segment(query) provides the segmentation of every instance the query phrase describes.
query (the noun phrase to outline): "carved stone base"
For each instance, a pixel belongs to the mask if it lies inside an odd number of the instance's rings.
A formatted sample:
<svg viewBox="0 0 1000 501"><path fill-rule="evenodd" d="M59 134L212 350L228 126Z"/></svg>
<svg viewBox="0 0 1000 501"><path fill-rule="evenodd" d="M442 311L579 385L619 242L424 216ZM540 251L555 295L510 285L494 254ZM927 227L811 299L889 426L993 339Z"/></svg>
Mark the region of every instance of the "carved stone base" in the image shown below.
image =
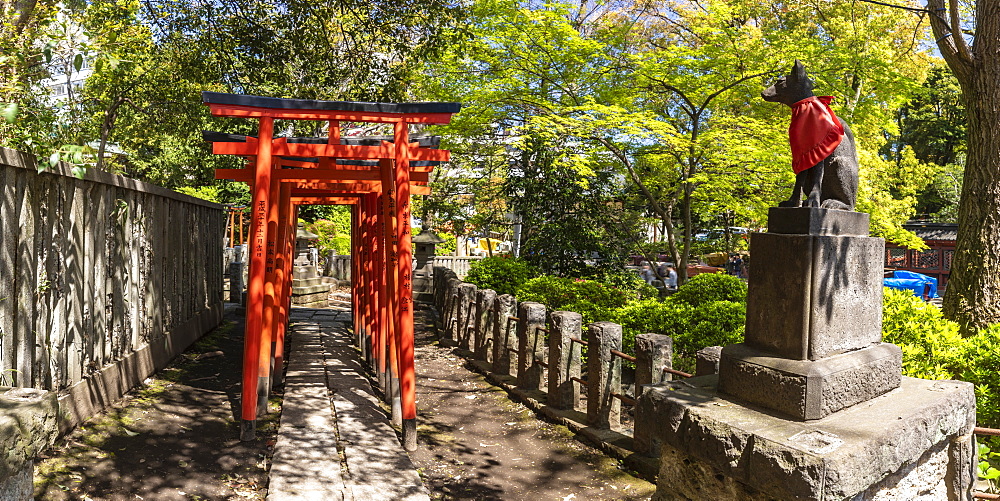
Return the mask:
<svg viewBox="0 0 1000 501"><path fill-rule="evenodd" d="M645 386L637 408L637 436L643 423L643 435L651 437L662 461L655 500L783 501L788 500L969 500L975 476L975 452L972 432L975 425L975 399L972 384L955 381L930 381L904 377L898 389L817 421L794 421L729 400L716 392L717 376L707 376Z"/></svg>
<svg viewBox="0 0 1000 501"><path fill-rule="evenodd" d="M799 420L820 419L840 410L881 395L899 386L901 377L901 349L885 342L870 347L813 361L787 359L741 344L729 345L722 349L719 372L719 391L743 401L759 405Z"/></svg>

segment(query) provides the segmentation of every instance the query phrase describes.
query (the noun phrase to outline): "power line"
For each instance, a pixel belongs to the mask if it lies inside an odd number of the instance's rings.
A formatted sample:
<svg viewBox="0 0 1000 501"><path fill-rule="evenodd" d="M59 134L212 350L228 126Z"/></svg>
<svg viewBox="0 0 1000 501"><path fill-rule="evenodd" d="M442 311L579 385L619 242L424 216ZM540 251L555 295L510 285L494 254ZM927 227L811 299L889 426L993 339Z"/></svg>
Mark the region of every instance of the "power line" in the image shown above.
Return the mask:
<svg viewBox="0 0 1000 501"><path fill-rule="evenodd" d="M901 5L892 4L878 1L874 0L857 0L859 1L883 6L900 9L923 14L924 13L929 13L930 11L924 8L918 8Z"/></svg>

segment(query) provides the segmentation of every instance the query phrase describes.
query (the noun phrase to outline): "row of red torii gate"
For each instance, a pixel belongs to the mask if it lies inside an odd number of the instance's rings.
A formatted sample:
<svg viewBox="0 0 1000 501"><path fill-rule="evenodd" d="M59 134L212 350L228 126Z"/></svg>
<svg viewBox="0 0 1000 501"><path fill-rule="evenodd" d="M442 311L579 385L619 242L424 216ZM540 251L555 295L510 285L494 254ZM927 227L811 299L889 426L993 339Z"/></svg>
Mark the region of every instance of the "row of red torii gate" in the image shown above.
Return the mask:
<svg viewBox="0 0 1000 501"><path fill-rule="evenodd" d="M410 137L410 124L445 124L461 109L459 103L376 103L288 99L204 92L201 97L214 116L254 118L260 122L257 137L207 132L204 137L213 144L213 153L247 157L246 168L216 170L216 178L248 182L252 192L246 322L241 397L241 440L254 440L257 417L266 412L268 396L284 361L284 338L289 320L293 253L298 206L309 204L346 204L352 206L352 302L354 331L367 361L385 382L385 390L392 398L394 418L401 419L405 449L416 450L416 418L410 212L410 195L429 194L428 177L434 166L449 159L449 151L437 149L438 138L430 136ZM302 120L327 122L328 137L275 137L274 120ZM393 125L392 136L341 136L341 124L373 123Z"/></svg>

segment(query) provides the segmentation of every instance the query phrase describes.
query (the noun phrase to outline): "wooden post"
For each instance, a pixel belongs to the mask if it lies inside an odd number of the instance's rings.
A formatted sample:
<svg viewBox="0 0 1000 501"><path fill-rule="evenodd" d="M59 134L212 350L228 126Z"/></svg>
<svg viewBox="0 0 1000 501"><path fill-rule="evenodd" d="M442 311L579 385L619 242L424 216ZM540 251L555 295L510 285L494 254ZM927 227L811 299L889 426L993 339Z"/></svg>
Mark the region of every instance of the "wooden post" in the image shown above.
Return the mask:
<svg viewBox="0 0 1000 501"><path fill-rule="evenodd" d="M402 411L403 444L406 451L415 451L417 446L416 423L414 354L414 334L412 288L411 276L412 266L410 215L410 183L409 160L411 156L407 122L400 121L395 124L394 142L396 155L395 164L396 189L398 202L396 211L397 215L396 233L398 238L399 323L397 327L399 343L400 388Z"/></svg>
<svg viewBox="0 0 1000 501"><path fill-rule="evenodd" d="M387 309L391 327L387 332L387 345L389 361L386 394L387 400L390 405L392 424L402 426L399 371L399 339L400 325L399 310L401 306L398 269L398 263L400 247L396 228L398 224L397 212L398 204L394 187L395 182L391 160L380 160L379 164L382 180L383 218L386 253L385 270Z"/></svg>
<svg viewBox="0 0 1000 501"><path fill-rule="evenodd" d="M260 334L257 376L257 416L267 415L268 409L268 402L271 385L270 380L272 361L272 342L275 338L278 319L278 283L277 262L280 230L279 225L279 215L281 203L280 196L280 182L276 176L271 176L269 187L267 210L267 230L265 266L265 276L262 317Z"/></svg>
<svg viewBox="0 0 1000 501"><path fill-rule="evenodd" d="M277 318L275 334L273 375L271 379L272 388L283 379L284 343L289 317L288 302L290 295L291 276L290 272L291 252L289 248L289 242L294 243L294 233L291 229L291 214L294 210L290 200L291 187L286 183L282 183L280 187L278 229L279 227L278 244L279 250L276 261L276 293L275 304L277 308Z"/></svg>
<svg viewBox="0 0 1000 501"><path fill-rule="evenodd" d="M385 258L384 254L385 250L382 201L380 196L376 194L365 195L369 200L373 218L370 261L374 272L371 296L377 324L376 331L376 342L380 355L375 366L373 367L377 381L381 389L386 392L389 384L389 379L387 366L386 347L387 332L391 331L391 320L387 315L386 310L389 299L386 293L385 271L384 266Z"/></svg>
<svg viewBox="0 0 1000 501"><path fill-rule="evenodd" d="M251 243L247 309L243 363L243 375L241 401L241 441L255 440L258 371L265 277L267 233L267 220L272 161L271 155L273 130L273 118L265 116L260 118L258 147L253 189L251 231L253 238Z"/></svg>

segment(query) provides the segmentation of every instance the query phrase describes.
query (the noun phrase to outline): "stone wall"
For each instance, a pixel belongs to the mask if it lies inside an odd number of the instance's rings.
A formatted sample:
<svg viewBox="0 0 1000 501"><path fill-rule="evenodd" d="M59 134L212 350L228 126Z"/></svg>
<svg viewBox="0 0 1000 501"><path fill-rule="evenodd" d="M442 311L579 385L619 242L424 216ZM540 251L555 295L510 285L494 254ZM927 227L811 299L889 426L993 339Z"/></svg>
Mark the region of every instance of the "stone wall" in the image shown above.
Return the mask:
<svg viewBox="0 0 1000 501"><path fill-rule="evenodd" d="M65 430L96 413L158 369L221 321L223 261L222 257L225 217L221 206L155 186L91 169L81 180L73 176L66 164L38 173L34 156L0 147L0 376L0 384L57 391L60 403L60 427Z"/></svg>

